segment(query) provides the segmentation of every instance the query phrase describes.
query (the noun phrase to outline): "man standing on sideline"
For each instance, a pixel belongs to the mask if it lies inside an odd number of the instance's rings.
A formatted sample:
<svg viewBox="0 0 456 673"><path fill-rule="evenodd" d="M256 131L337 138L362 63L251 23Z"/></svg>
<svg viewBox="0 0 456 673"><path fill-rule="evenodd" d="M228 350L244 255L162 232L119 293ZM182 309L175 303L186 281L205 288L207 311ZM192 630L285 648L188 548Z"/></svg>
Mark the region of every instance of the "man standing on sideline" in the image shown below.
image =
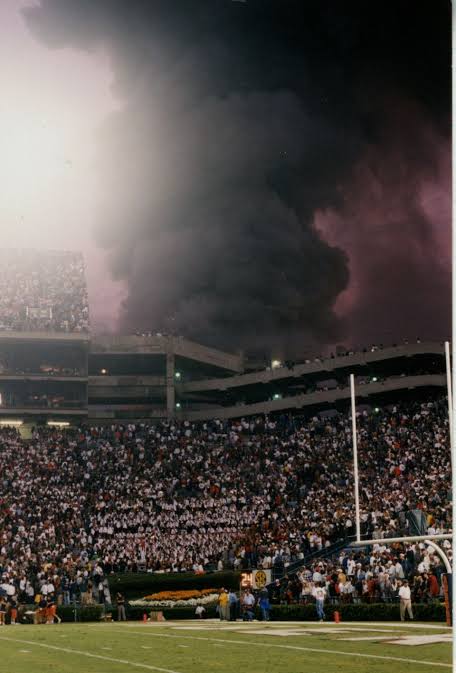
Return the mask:
<svg viewBox="0 0 456 673"><path fill-rule="evenodd" d="M125 602L125 598L122 593L118 592L116 596L117 609L118 617L118 621L126 621Z"/></svg>
<svg viewBox="0 0 456 673"><path fill-rule="evenodd" d="M265 588L263 588L260 593L258 604L260 608L262 617L262 621L269 621L270 617L270 604L268 590Z"/></svg>
<svg viewBox="0 0 456 673"><path fill-rule="evenodd" d="M224 620L229 621L229 599L227 591L223 587L219 596L219 612L220 620Z"/></svg>
<svg viewBox="0 0 456 673"><path fill-rule="evenodd" d="M413 616L411 600L411 591L407 580L404 580L402 585L399 590L400 606L400 613L401 621L405 621L405 612L407 611L411 620L413 620Z"/></svg>
<svg viewBox="0 0 456 673"><path fill-rule="evenodd" d="M229 600L229 607L230 613L229 617L230 621L236 621L237 615L237 608L238 600L235 592L231 589L228 596Z"/></svg>
<svg viewBox="0 0 456 673"><path fill-rule="evenodd" d="M255 603L255 598L248 588L246 590L242 598L242 613L243 621L252 621L254 618L254 614L253 610Z"/></svg>
<svg viewBox="0 0 456 673"><path fill-rule="evenodd" d="M326 589L322 586L315 586L312 593L316 601L316 605L317 617L321 623L325 618L324 607L324 603L326 596Z"/></svg>

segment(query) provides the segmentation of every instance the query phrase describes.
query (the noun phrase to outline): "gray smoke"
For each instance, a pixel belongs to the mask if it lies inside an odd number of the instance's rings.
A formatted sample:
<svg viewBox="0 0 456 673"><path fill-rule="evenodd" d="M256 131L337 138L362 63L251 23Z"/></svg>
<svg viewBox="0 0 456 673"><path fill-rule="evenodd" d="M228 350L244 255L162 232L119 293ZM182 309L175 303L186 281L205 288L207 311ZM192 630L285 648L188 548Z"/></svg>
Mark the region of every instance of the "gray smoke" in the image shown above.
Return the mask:
<svg viewBox="0 0 456 673"><path fill-rule="evenodd" d="M377 117L359 109L358 100L366 75L358 45L364 30L353 2L352 14L317 4L278 0L249 0L245 3L216 0L177 2L169 0L42 0L39 6L24 10L28 25L35 34L53 48L70 45L85 49L104 48L110 54L115 74L115 89L124 104L106 125L100 143L100 168L105 178L104 203L96 233L97 243L110 251L112 274L128 284L121 329L168 330L231 348L239 346L272 346L278 343L290 351L312 342L332 342L345 331L333 310L335 301L350 279L345 252L326 243L312 227L316 209L341 207L340 182L345 179L367 140L374 143ZM402 68L389 66L379 80L386 87ZM413 76L404 64L404 73L413 84Z"/></svg>

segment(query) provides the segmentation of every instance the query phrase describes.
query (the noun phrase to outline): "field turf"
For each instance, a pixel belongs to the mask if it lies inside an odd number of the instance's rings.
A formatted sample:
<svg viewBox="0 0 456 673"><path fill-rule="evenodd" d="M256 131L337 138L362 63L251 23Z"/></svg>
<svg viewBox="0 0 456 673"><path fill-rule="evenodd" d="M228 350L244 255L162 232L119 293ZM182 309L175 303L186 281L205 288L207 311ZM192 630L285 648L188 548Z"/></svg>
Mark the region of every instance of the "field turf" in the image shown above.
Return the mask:
<svg viewBox="0 0 456 673"><path fill-rule="evenodd" d="M136 622L104 624L71 624L32 626L5 626L0 628L1 671L8 673L124 673L134 671L160 671L167 673L313 673L421 673L451 669L451 631L443 625L429 624L356 623L326 624L291 622L222 623L213 621L183 621L149 624ZM445 641L420 643L423 637ZM401 638L402 644L390 642Z"/></svg>

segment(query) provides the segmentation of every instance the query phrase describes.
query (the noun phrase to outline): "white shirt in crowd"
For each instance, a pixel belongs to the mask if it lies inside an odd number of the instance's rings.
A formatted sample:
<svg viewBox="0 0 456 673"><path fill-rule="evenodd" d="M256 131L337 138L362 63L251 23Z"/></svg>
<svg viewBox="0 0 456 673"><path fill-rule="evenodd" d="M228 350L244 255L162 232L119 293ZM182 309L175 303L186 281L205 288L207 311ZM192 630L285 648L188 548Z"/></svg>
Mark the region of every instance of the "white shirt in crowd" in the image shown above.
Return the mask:
<svg viewBox="0 0 456 673"><path fill-rule="evenodd" d="M400 587L399 592L399 596L401 600L410 600L411 598L411 591L409 586L404 585Z"/></svg>
<svg viewBox="0 0 456 673"><path fill-rule="evenodd" d="M315 587L312 593L316 600L324 601L326 597L326 589L325 589L321 587Z"/></svg>
<svg viewBox="0 0 456 673"><path fill-rule="evenodd" d="M54 593L54 585L51 583L45 583L41 588L41 592L44 596Z"/></svg>

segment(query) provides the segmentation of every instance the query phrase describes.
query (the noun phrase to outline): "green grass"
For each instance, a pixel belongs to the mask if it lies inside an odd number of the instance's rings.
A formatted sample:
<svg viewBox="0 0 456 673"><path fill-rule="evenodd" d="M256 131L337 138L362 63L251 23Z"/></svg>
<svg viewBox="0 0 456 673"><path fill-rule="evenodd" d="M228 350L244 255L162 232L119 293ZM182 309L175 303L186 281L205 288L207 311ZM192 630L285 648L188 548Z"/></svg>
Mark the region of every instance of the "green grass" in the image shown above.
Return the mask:
<svg viewBox="0 0 456 673"><path fill-rule="evenodd" d="M451 643L438 643L410 646L387 643L375 638L449 634L443 625L414 624L410 627L395 623L346 623L335 625L296 622L237 624L222 624L215 622L179 622L159 624L145 624L134 622L119 624L64 624L52 626L9 626L0 628L1 671L18 673L125 673L132 671L168 671L174 673L300 673L397 673L414 673L450 670ZM342 638L371 636L373 640L347 641ZM332 629L330 633L321 632L328 627ZM298 632L283 636L284 631ZM357 629L343 633L344 628ZM253 633L265 629L265 634Z"/></svg>

